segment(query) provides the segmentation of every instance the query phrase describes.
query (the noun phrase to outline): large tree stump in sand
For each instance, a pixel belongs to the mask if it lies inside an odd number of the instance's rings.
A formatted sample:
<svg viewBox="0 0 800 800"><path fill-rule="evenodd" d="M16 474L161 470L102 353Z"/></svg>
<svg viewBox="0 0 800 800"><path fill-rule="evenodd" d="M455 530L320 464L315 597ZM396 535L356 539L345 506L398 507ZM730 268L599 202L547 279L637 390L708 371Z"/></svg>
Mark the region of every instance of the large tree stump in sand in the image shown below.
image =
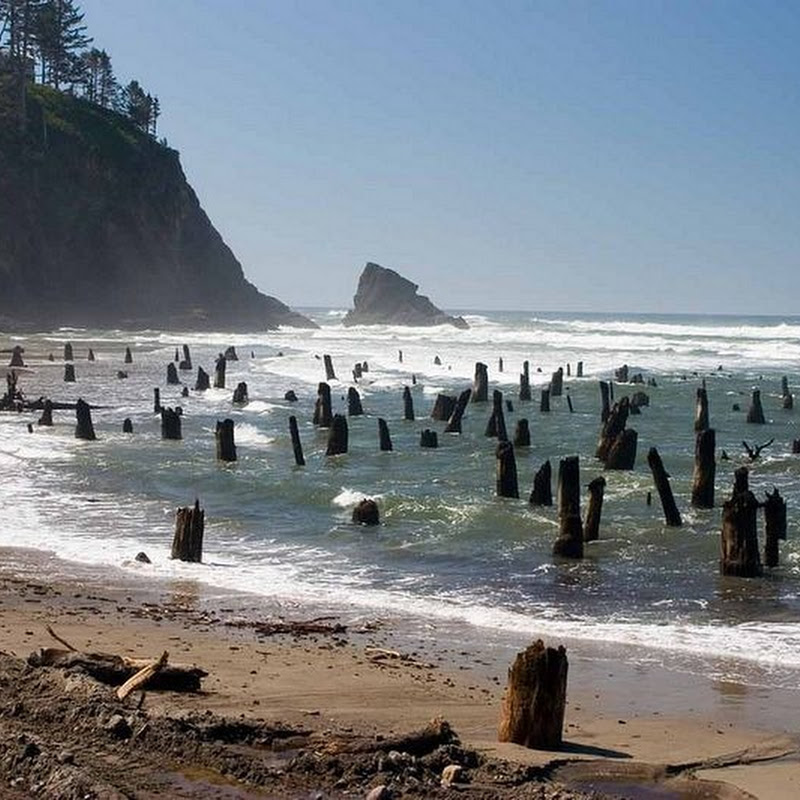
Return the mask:
<svg viewBox="0 0 800 800"><path fill-rule="evenodd" d="M298 427L296 416L289 416L289 423L290 433L295 460L297 466L304 466L305 462Z"/></svg>
<svg viewBox="0 0 800 800"><path fill-rule="evenodd" d="M471 402L488 402L488 370L487 365L480 362L475 363L475 370L474 379L471 397Z"/></svg>
<svg viewBox="0 0 800 800"><path fill-rule="evenodd" d="M524 418L520 418L517 422L514 433L513 444L516 447L530 447L531 441L528 419Z"/></svg>
<svg viewBox="0 0 800 800"><path fill-rule="evenodd" d="M694 428L696 432L706 431L709 427L709 415L707 391L704 387L699 387L696 393L696 404L694 424Z"/></svg>
<svg viewBox="0 0 800 800"><path fill-rule="evenodd" d="M648 453L648 461L661 502L667 526L672 527L680 527L682 523L681 516L677 508L669 481L669 476L665 469L661 458L656 448L652 447Z"/></svg>
<svg viewBox="0 0 800 800"><path fill-rule="evenodd" d="M225 388L227 360L223 354L219 354L215 362L214 388Z"/></svg>
<svg viewBox="0 0 800 800"><path fill-rule="evenodd" d="M444 433L462 433L462 417L470 400L472 389L466 389L460 394L453 412L449 419Z"/></svg>
<svg viewBox="0 0 800 800"><path fill-rule="evenodd" d="M393 450L389 429L385 419L379 418L378 420L379 442L379 449L383 452L388 452Z"/></svg>
<svg viewBox="0 0 800 800"><path fill-rule="evenodd" d="M348 453L348 428L346 416L337 413L333 417L329 432L326 454L328 456L332 456L344 454Z"/></svg>
<svg viewBox="0 0 800 800"><path fill-rule="evenodd" d="M583 529L580 513L580 493L579 460L577 456L561 459L559 468L558 481L558 500L559 534L553 546L553 555L571 558L583 558Z"/></svg>
<svg viewBox="0 0 800 800"><path fill-rule="evenodd" d="M759 551L757 532L757 515L759 504L753 493L747 487L747 468L740 468L735 475L735 484L732 497L723 504L720 557L720 571L723 575L741 577L757 577L763 574Z"/></svg>
<svg viewBox="0 0 800 800"><path fill-rule="evenodd" d="M439 393L437 397L430 415L433 420L440 421L445 421L449 420L457 404L457 398L446 394Z"/></svg>
<svg viewBox="0 0 800 800"><path fill-rule="evenodd" d="M171 553L171 558L187 562L193 562L198 563L202 561L203 538L204 532L204 511L200 508L198 498L193 507L181 507L176 510L176 524Z"/></svg>
<svg viewBox="0 0 800 800"><path fill-rule="evenodd" d="M97 438L96 437L91 417L91 412L90 407L86 402L79 398L76 404L76 411L77 423L75 433L75 438L92 441Z"/></svg>
<svg viewBox="0 0 800 800"><path fill-rule="evenodd" d="M539 469L534 476L532 491L529 500L529 504L537 506L552 506L553 502L552 493L552 471L550 462L548 459Z"/></svg>
<svg viewBox="0 0 800 800"><path fill-rule="evenodd" d="M584 530L584 542L599 540L599 527L601 516L606 481L603 476L599 476L591 481L588 485L589 495L589 499Z"/></svg>
<svg viewBox="0 0 800 800"><path fill-rule="evenodd" d="M235 462L237 459L237 454L234 437L234 420L227 418L223 421L217 421L215 433L216 447L216 456L218 460L226 462Z"/></svg>
<svg viewBox="0 0 800 800"><path fill-rule="evenodd" d="M566 701L568 662L565 649L562 645L558 649L546 647L540 639L518 654L508 672L508 684L502 702L501 718L498 730L498 741L510 742L534 749L559 749L563 742L563 730Z"/></svg>
<svg viewBox="0 0 800 800"><path fill-rule="evenodd" d="M182 439L181 421L181 417L176 411L171 408L161 408L161 438L164 440L178 440Z"/></svg>
<svg viewBox="0 0 800 800"><path fill-rule="evenodd" d="M76 382L76 377L74 364L70 363L66 363L64 371L64 382Z"/></svg>
<svg viewBox="0 0 800 800"><path fill-rule="evenodd" d="M521 401L529 401L532 399L529 373L529 361L523 361L523 372L519 375L520 380L519 399Z"/></svg>
<svg viewBox="0 0 800 800"><path fill-rule="evenodd" d="M174 362L168 362L166 370L166 381L167 385L179 385L180 381L177 369Z"/></svg>
<svg viewBox="0 0 800 800"><path fill-rule="evenodd" d="M496 494L501 497L519 498L517 471L513 445L509 441L504 440L499 442L496 449Z"/></svg>
<svg viewBox="0 0 800 800"><path fill-rule="evenodd" d="M692 506L698 508L714 508L715 476L716 465L715 458L715 429L707 428L697 433L696 437L693 478L691 501Z"/></svg>
<svg viewBox="0 0 800 800"><path fill-rule="evenodd" d="M763 505L765 524L765 535L764 562L767 567L777 567L779 563L779 552L778 541L786 539L787 525L787 515L786 502L780 495L776 487L773 493L766 492L766 500Z"/></svg>
<svg viewBox="0 0 800 800"><path fill-rule="evenodd" d="M359 392L353 387L349 387L347 396L348 410L348 416L359 416L364 414L363 408Z"/></svg>
<svg viewBox="0 0 800 800"><path fill-rule="evenodd" d="M760 395L760 390L754 389L752 393L752 397L751 404L749 408L746 420L748 423L759 424L765 424L765 420Z"/></svg>
<svg viewBox="0 0 800 800"><path fill-rule="evenodd" d="M410 390L408 386L403 387L403 393L404 419L407 421L415 421L414 411L413 398Z"/></svg>
<svg viewBox="0 0 800 800"><path fill-rule="evenodd" d="M330 386L326 383L322 382L318 384L318 392L313 417L313 424L323 428L330 428L332 420L331 393Z"/></svg>

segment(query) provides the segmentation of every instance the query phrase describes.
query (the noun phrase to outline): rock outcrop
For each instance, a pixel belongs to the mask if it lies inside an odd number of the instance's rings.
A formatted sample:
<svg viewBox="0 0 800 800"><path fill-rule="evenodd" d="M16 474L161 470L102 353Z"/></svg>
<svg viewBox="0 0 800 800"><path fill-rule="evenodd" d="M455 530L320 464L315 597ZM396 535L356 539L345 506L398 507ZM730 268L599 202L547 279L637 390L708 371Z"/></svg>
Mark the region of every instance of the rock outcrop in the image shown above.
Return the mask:
<svg viewBox="0 0 800 800"><path fill-rule="evenodd" d="M314 323L258 289L245 279L241 265L208 218L184 175L177 152L137 129L125 116L42 86L30 87L24 131L14 115L6 86L0 85L0 328L47 327L66 325L131 328L153 327L177 329L262 330L284 325L316 328Z"/></svg>
<svg viewBox="0 0 800 800"><path fill-rule="evenodd" d="M374 263L367 263L360 277L356 294L354 298L354 308L348 312L343 321L345 326L385 324L415 326L429 326L447 324L464 329L469 327L462 317L450 316L437 307L425 296L417 294L418 286L393 270L382 267Z"/></svg>

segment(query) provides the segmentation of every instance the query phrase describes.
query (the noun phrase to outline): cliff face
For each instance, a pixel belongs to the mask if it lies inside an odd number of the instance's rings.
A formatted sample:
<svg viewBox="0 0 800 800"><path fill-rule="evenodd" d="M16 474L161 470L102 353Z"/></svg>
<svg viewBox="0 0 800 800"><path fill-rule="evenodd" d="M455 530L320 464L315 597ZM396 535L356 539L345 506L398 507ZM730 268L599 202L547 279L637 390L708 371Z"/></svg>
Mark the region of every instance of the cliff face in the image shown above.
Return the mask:
<svg viewBox="0 0 800 800"><path fill-rule="evenodd" d="M261 330L284 325L315 327L313 323L274 298L262 294L246 280L240 264L209 220L184 176L177 152L155 142L121 116L72 97L35 86L28 98L28 119L24 134L10 112L10 99L0 96L0 327L54 327L59 325L191 329Z"/></svg>
<svg viewBox="0 0 800 800"><path fill-rule="evenodd" d="M417 293L418 285L403 277L393 270L382 267L374 263L367 263L360 277L356 294L354 298L354 308L342 319L345 326L358 325L387 324L415 326L427 326L449 324L459 328L468 328L466 321L461 317L450 316L434 305L428 298Z"/></svg>

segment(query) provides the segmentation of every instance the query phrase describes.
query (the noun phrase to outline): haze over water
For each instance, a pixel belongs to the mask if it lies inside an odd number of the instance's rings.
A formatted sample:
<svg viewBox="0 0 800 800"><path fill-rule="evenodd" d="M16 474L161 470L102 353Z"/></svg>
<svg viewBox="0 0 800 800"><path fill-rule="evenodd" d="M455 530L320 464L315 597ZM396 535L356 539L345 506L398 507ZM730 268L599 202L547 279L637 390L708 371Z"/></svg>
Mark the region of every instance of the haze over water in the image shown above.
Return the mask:
<svg viewBox="0 0 800 800"><path fill-rule="evenodd" d="M20 386L29 398L83 399L105 407L94 412L98 442L76 441L73 412L55 412L55 428L25 432L28 416L0 415L0 499L16 518L0 530L0 545L51 549L65 559L124 570L143 577L192 577L221 590L242 590L286 603L300 602L360 617L403 616L459 631L467 639L497 637L524 644L533 636L584 641L587 647L620 645L624 656L771 685L796 686L800 671L800 457L790 454L800 412L781 409L780 377L800 387L800 318L468 313L469 330L341 327L341 311L311 311L322 328L236 335L68 330L13 339L27 348ZM600 427L599 382L624 363L657 381L657 388L616 385L615 398L644 388L651 404L628 422L640 434L636 470L608 473L600 541L588 545L582 562L554 562L550 551L557 531L556 508L532 508L527 501L534 472L548 457L556 474L560 457L579 454L583 486L603 471L593 455ZM775 485L788 502L789 540L781 543L781 566L758 580L722 579L718 573L720 505L730 492L733 470L745 462L741 442L760 443L776 438L752 466L751 486L758 496ZM533 446L516 451L521 500L495 498L495 441L483 436L491 405L470 404L461 436L443 435L443 425L427 418L438 391L456 394L470 385L476 360L489 364L490 388L500 388L515 405L506 422L510 432L520 416L529 419ZM334 411L346 412L345 396L354 362L368 361L369 371L358 383L366 416L349 419L350 451L345 457L325 458L327 431L314 430L311 419L318 381L325 379L321 354L331 354L339 380L332 382ZM696 387L707 381L712 426L717 430L717 508L703 512L688 506L694 450L693 413ZM189 565L168 560L176 506L191 503L197 495L207 512L205 564ZM656 445L670 474L684 526L665 529L657 495L649 508L644 499L653 486L645 454ZM226 390L193 391L197 365L212 373L214 356L233 343L241 361L229 363ZM160 386L163 405L184 407L182 442L161 441L159 418L152 413L152 387ZM576 412L569 414L565 397L551 399L551 414L539 413L539 390L558 366L571 363L573 376L564 380ZM228 415L235 420L239 461L227 467L215 462L214 423ZM181 343L190 345L195 371L181 374L191 396L165 385L166 366ZM365 495L378 498L383 524L375 530L350 523L353 505ZM297 415L308 466L295 468L286 420ZM745 424L750 391L760 386L767 426ZM525 359L530 360L534 401L518 402L518 374ZM63 344L74 345L78 383L63 384ZM378 452L377 417L388 421L395 452ZM418 433L427 426L440 432L438 450L420 450ZM231 391L241 379L249 385L250 404L233 409ZM412 387L417 421L404 422L401 390ZM134 435L120 433L124 417L133 419ZM148 552L152 566L132 561L139 550ZM126 344L133 349L134 364L122 364ZM574 378L576 361L584 361L584 379ZM284 401L286 390L295 389L299 403ZM85 361L90 346L99 360ZM732 460L718 460L723 448Z"/></svg>

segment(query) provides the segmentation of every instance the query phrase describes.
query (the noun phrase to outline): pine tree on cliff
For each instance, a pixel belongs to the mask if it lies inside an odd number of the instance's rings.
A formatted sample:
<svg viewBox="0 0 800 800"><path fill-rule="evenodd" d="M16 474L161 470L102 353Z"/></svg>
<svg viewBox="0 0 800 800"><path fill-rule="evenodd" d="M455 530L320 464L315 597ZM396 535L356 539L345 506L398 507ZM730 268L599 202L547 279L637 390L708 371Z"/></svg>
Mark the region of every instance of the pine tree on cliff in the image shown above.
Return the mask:
<svg viewBox="0 0 800 800"><path fill-rule="evenodd" d="M112 107L115 103L118 86L114 76L110 58L107 51L93 48L81 54L80 61L80 84L83 90L83 94L86 99L104 108Z"/></svg>
<svg viewBox="0 0 800 800"><path fill-rule="evenodd" d="M86 33L86 27L83 23L84 15L72 0L46 0L38 6L34 15L33 29L36 51L39 62L41 83L60 90L62 83L75 83L79 76L80 60L78 54L92 40Z"/></svg>

